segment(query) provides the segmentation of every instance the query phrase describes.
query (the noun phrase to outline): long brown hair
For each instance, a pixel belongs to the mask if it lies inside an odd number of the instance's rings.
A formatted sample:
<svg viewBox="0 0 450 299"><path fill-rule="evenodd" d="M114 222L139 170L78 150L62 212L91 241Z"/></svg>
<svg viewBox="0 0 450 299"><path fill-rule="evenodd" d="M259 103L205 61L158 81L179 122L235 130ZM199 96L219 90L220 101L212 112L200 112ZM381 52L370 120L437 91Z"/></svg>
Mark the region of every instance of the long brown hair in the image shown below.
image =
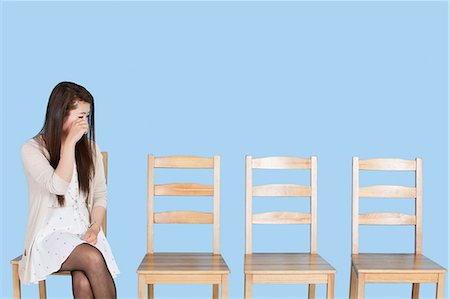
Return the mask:
<svg viewBox="0 0 450 299"><path fill-rule="evenodd" d="M63 125L65 117L69 116L71 110L75 109L80 101L85 102L90 104L90 111L88 120L89 126L88 134L84 134L82 138L76 143L75 150L75 158L78 175L79 190L85 193L88 198L90 192L89 188L90 182L94 175L95 169L94 160L95 162L95 155L94 110L94 99L90 92L80 85L70 82L60 82L55 86L50 95L48 103L44 125L40 132L34 139L38 140L42 137L43 146L47 149L50 157L49 161L51 166L56 169L57 165L59 164L63 130ZM56 195L60 206L64 205L65 199L64 195Z"/></svg>

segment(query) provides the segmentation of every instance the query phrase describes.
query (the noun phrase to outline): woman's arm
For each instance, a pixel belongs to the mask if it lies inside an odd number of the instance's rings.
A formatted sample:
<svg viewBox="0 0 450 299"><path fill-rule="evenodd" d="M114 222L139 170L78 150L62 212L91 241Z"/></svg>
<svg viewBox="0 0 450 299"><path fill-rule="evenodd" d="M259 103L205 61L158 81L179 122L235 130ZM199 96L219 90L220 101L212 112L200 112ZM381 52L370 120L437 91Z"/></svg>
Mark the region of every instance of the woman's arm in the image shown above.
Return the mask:
<svg viewBox="0 0 450 299"><path fill-rule="evenodd" d="M75 158L75 143L79 140L86 130L87 126L79 122L74 122L67 137L61 146L60 159L58 166L54 169L42 151L38 144L34 144L30 142L24 144L21 149L21 156L24 166L25 172L43 188L56 195L64 195L67 191L70 181L72 177Z"/></svg>
<svg viewBox="0 0 450 299"><path fill-rule="evenodd" d="M81 238L91 244L96 244L97 240L97 236L100 230L106 212L107 200L107 196L106 179L104 171L103 159L100 150L97 145L95 145L96 157L95 175L93 181L93 208L90 215L91 226Z"/></svg>
<svg viewBox="0 0 450 299"><path fill-rule="evenodd" d="M42 152L38 145L32 144L31 142L27 142L22 146L21 151L21 156L26 174L34 180L37 184L51 193L59 195L63 195L66 193L70 183L56 173L54 168L52 167L47 159Z"/></svg>
<svg viewBox="0 0 450 299"><path fill-rule="evenodd" d="M75 161L75 144L77 143L67 142L67 141L61 145L60 158L58 165L55 170L55 173L58 175L67 182L71 183L70 182L72 178L73 174L73 169Z"/></svg>

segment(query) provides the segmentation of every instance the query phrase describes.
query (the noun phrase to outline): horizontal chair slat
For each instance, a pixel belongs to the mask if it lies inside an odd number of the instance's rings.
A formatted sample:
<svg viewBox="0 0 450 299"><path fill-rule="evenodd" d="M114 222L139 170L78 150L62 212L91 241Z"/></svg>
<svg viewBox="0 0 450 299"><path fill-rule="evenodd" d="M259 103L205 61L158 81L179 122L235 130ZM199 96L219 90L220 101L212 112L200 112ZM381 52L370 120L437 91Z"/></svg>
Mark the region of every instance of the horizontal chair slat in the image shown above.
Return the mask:
<svg viewBox="0 0 450 299"><path fill-rule="evenodd" d="M172 212L159 212L154 214L154 223L161 224L213 224L213 214L211 213L191 211L174 211Z"/></svg>
<svg viewBox="0 0 450 299"><path fill-rule="evenodd" d="M197 184L189 183L177 183L175 184L165 184L155 185L154 192L155 196L214 196L214 187L210 185Z"/></svg>
<svg viewBox="0 0 450 299"><path fill-rule="evenodd" d="M208 158L193 156L168 156L166 157L159 157L155 158L155 164L154 164L156 168L214 168L214 158Z"/></svg>
<svg viewBox="0 0 450 299"><path fill-rule="evenodd" d="M146 283L153 284L220 284L222 280L222 274L197 275L193 273L187 275L183 275L181 279L180 274L148 275L144 276ZM187 270L183 271L179 271L183 274L186 274ZM190 271L195 272L195 269Z"/></svg>
<svg viewBox="0 0 450 299"><path fill-rule="evenodd" d="M289 212L267 212L265 213L253 214L253 223L256 224L311 224L311 216L309 213Z"/></svg>
<svg viewBox="0 0 450 299"><path fill-rule="evenodd" d="M368 159L366 160L359 160L359 169L364 170L369 170L398 171L414 171L416 168L416 164L415 160L393 159Z"/></svg>
<svg viewBox="0 0 450 299"><path fill-rule="evenodd" d="M253 186L253 196L285 196L298 197L311 196L311 188L312 187L308 186L289 184L268 184L270 185Z"/></svg>
<svg viewBox="0 0 450 299"><path fill-rule="evenodd" d="M425 273L427 274L419 273L406 273L408 274L400 273L383 273L383 275L368 273L365 276L365 281L369 283L388 283L392 282L399 283L409 283L413 282L416 283L435 283L438 279L438 274L432 273Z"/></svg>
<svg viewBox="0 0 450 299"><path fill-rule="evenodd" d="M288 157L268 157L264 158L256 158L252 159L252 168L269 169L307 169L311 168L311 160L306 158Z"/></svg>
<svg viewBox="0 0 450 299"><path fill-rule="evenodd" d="M375 213L359 214L359 223L365 225L416 225L416 219L415 215L411 215L407 214L392 212L386 213Z"/></svg>
<svg viewBox="0 0 450 299"><path fill-rule="evenodd" d="M328 282L328 275L320 273L320 274L309 273L307 274L287 274L283 273L283 275L271 274L259 274L254 276L253 281L254 284L297 284L301 283L310 284L323 284Z"/></svg>
<svg viewBox="0 0 450 299"><path fill-rule="evenodd" d="M416 187L397 186L393 186L379 185L375 186L361 187L359 189L359 197L376 198L416 198Z"/></svg>

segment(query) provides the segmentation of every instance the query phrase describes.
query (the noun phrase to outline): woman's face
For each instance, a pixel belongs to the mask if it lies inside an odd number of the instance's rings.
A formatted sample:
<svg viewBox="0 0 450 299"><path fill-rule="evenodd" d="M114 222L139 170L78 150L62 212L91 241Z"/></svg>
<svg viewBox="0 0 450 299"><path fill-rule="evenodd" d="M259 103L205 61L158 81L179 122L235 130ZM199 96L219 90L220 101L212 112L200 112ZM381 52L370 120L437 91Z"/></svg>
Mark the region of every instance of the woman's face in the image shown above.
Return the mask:
<svg viewBox="0 0 450 299"><path fill-rule="evenodd" d="M71 110L70 109L69 115L64 118L63 129L63 134L66 135L71 127L72 123L76 120L78 119L82 119L88 123L88 119L90 111L90 104L86 102L81 101L77 101L75 105L75 109Z"/></svg>

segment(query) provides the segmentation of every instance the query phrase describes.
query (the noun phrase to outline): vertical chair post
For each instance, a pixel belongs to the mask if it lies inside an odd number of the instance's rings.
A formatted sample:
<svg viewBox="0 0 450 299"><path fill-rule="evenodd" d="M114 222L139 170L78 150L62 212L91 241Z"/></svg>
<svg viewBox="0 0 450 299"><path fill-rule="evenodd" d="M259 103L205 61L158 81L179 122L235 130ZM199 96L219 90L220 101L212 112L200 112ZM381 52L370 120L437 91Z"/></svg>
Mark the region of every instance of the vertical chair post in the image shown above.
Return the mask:
<svg viewBox="0 0 450 299"><path fill-rule="evenodd" d="M412 286L412 299L418 299L419 297L420 288L420 284L418 283L413 283Z"/></svg>
<svg viewBox="0 0 450 299"><path fill-rule="evenodd" d="M246 223L245 228L246 232L245 254L252 254L252 156L246 156L246 189L245 193L246 195Z"/></svg>
<svg viewBox="0 0 450 299"><path fill-rule="evenodd" d="M313 284L309 284L308 287L308 299L313 299L315 298L315 294L316 286Z"/></svg>
<svg viewBox="0 0 450 299"><path fill-rule="evenodd" d="M252 295L253 279L253 275L247 275L249 274L245 275L245 288L244 293L245 291L245 299L252 299Z"/></svg>
<svg viewBox="0 0 450 299"><path fill-rule="evenodd" d="M214 158L214 183L213 206L213 254L220 254L220 158L217 154Z"/></svg>
<svg viewBox="0 0 450 299"><path fill-rule="evenodd" d="M333 299L334 297L334 274L330 274L328 275L327 288L327 299Z"/></svg>
<svg viewBox="0 0 450 299"><path fill-rule="evenodd" d="M225 274L223 276L222 274L221 285L221 299L228 299L228 276L229 275Z"/></svg>
<svg viewBox="0 0 450 299"><path fill-rule="evenodd" d="M40 282L39 280L39 298L42 299L46 299L46 282L45 280L41 280Z"/></svg>
<svg viewBox="0 0 450 299"><path fill-rule="evenodd" d="M147 228L147 253L154 253L154 239L153 235L154 231L154 170L155 160L154 156L150 154L148 157L148 175L147 198L148 196L147 205L147 213L148 217Z"/></svg>
<svg viewBox="0 0 450 299"><path fill-rule="evenodd" d="M352 183L352 254L358 254L358 241L359 235L358 237L359 215L359 157L353 157Z"/></svg>
<svg viewBox="0 0 450 299"><path fill-rule="evenodd" d="M141 299L145 299L145 283L144 276L138 274L138 298Z"/></svg>
<svg viewBox="0 0 450 299"><path fill-rule="evenodd" d="M311 159L310 180L311 189L310 208L311 217L310 232L310 250L311 254L317 254L317 157L312 155ZM315 299L315 294L316 286L313 284L308 284L308 299Z"/></svg>
<svg viewBox="0 0 450 299"><path fill-rule="evenodd" d="M12 273L13 291L13 295L14 299L21 299L21 288L19 276L18 267L19 266L18 263L14 262L13 264L12 262Z"/></svg>
<svg viewBox="0 0 450 299"><path fill-rule="evenodd" d="M365 275L363 274L359 274L357 280L357 298L360 299L364 299L365 283Z"/></svg>
<svg viewBox="0 0 450 299"><path fill-rule="evenodd" d="M415 211L416 216L415 235L415 254L418 255L422 254L422 158L416 158L416 176L415 180L416 180L415 184L416 188ZM412 299L418 299L420 291L420 283L412 283Z"/></svg>
<svg viewBox="0 0 450 299"><path fill-rule="evenodd" d="M352 299L356 299L356 276L355 271L353 267L353 264L351 264L350 277L350 287L349 294L350 292L349 298Z"/></svg>
<svg viewBox="0 0 450 299"><path fill-rule="evenodd" d="M436 285L436 299L444 299L444 286L445 280L444 282L445 273L440 273L438 276L438 281Z"/></svg>
<svg viewBox="0 0 450 299"><path fill-rule="evenodd" d="M148 284L147 287L147 295L148 299L154 299L154 285L152 284Z"/></svg>
<svg viewBox="0 0 450 299"><path fill-rule="evenodd" d="M214 284L212 288L213 294L212 298L214 299L218 299L219 297L219 286L218 284Z"/></svg>

